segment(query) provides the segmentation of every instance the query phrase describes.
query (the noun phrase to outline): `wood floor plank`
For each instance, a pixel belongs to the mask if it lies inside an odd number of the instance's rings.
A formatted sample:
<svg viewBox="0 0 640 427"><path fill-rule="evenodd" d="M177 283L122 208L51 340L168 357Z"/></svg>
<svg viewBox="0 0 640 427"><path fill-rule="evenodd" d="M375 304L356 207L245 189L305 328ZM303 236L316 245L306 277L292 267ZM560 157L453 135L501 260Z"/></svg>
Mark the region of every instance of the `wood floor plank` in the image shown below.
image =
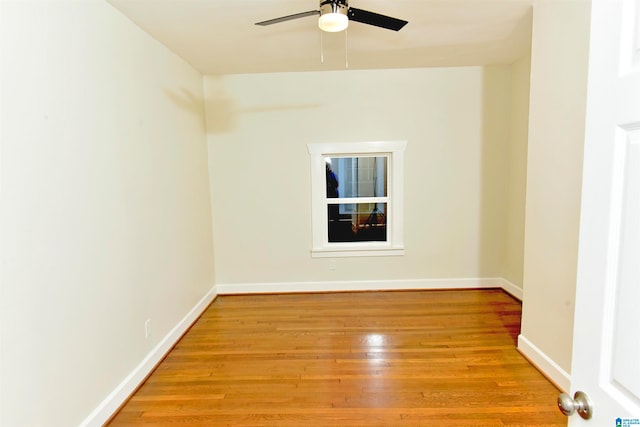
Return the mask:
<svg viewBox="0 0 640 427"><path fill-rule="evenodd" d="M110 421L110 426L344 426L566 426L566 420L556 408L555 401L558 391L515 350L521 315L521 304L500 290L467 290L223 296L218 297L139 389Z"/></svg>

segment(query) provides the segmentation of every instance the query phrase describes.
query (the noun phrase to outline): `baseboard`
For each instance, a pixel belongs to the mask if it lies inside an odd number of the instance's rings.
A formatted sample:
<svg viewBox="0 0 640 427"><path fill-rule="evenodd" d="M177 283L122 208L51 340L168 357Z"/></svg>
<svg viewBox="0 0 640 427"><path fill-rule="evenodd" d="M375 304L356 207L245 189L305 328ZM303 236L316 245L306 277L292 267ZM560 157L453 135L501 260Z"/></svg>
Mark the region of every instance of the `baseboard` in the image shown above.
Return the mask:
<svg viewBox="0 0 640 427"><path fill-rule="evenodd" d="M570 389L571 381L570 375L565 371L529 340L524 335L520 334L518 337L518 344L517 348L519 352L545 376L561 390L567 393Z"/></svg>
<svg viewBox="0 0 640 427"><path fill-rule="evenodd" d="M189 328L199 317L215 298L218 294L215 286L203 297L196 304L183 318L146 356L139 364L98 406L79 426L86 427L101 426L109 420L118 409L129 397L153 370L157 365L172 348L175 344Z"/></svg>
<svg viewBox="0 0 640 427"><path fill-rule="evenodd" d="M523 289L514 284L506 279L500 277L500 286L504 291L508 293L512 296L520 301L524 300L523 299Z"/></svg>
<svg viewBox="0 0 640 427"><path fill-rule="evenodd" d="M382 280L354 281L334 281L300 282L262 283L217 284L218 295L230 294L280 293L330 292L363 291L398 290L420 290L453 289L498 288L503 288L502 278L454 278L449 279Z"/></svg>

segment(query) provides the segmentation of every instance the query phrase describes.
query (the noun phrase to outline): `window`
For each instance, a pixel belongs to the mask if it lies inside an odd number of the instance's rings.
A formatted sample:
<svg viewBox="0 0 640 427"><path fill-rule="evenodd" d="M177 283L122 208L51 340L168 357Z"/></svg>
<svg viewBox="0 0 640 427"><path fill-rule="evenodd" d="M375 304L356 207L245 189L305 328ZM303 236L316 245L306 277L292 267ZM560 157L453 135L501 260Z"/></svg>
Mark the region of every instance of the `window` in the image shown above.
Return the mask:
<svg viewBox="0 0 640 427"><path fill-rule="evenodd" d="M403 254L402 217L403 200L404 150L407 142L402 141L330 144L309 144L308 149L311 156L312 190L312 227L313 241L312 256L317 257L352 256L383 256Z"/></svg>

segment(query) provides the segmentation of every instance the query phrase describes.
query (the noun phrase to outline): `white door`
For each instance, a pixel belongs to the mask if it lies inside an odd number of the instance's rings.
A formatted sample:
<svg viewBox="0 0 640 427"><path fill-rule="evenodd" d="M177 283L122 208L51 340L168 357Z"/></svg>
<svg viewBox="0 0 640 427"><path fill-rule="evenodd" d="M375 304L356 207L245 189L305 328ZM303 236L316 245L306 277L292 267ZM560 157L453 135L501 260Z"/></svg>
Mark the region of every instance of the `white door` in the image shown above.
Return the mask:
<svg viewBox="0 0 640 427"><path fill-rule="evenodd" d="M583 183L572 373L571 395L577 391L585 391L593 404L592 418L586 421L576 414L570 417L569 426L611 427L633 425L640 427L640 0L592 0L591 27Z"/></svg>

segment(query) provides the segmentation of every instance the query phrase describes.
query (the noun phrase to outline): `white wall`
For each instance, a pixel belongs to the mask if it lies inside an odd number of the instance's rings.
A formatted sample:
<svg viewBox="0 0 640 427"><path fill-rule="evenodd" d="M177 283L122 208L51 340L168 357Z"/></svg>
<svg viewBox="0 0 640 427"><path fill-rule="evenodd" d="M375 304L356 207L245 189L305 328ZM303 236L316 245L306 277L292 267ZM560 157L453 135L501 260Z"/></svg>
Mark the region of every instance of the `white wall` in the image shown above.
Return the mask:
<svg viewBox="0 0 640 427"><path fill-rule="evenodd" d="M215 233L216 281L217 285L346 281L381 279L385 280L496 277L502 274L506 241L507 190L508 158L504 151L510 132L510 123L504 113L509 110L511 79L501 78L510 74L509 67L468 67L461 68L293 73L205 77L208 128L209 162ZM405 256L382 258L311 259L310 165L306 144L320 142L352 142L370 140L406 140L405 213Z"/></svg>
<svg viewBox="0 0 640 427"><path fill-rule="evenodd" d="M583 147L589 29L589 3L585 1L541 1L535 4L534 13L531 67L531 82L525 240L524 251L524 290L522 332L519 346L531 358L549 372L562 387L568 388L572 344Z"/></svg>
<svg viewBox="0 0 640 427"><path fill-rule="evenodd" d="M482 233L487 237L482 240L493 244L482 247L481 257L486 264L498 266L499 275L510 284L508 290L522 296L524 228L524 213L526 189L526 164L529 88L530 56L525 56L509 66L492 65L484 67L484 104L483 109L484 135L483 140L492 142L486 143L483 152L483 205L482 216L483 220Z"/></svg>
<svg viewBox="0 0 640 427"><path fill-rule="evenodd" d="M1 373L0 426L74 426L82 422L213 287L212 239L201 75L135 26L104 1L72 1L2 1L1 153L2 241L1 335L0 364ZM151 318L151 338L145 340L144 321Z"/></svg>
<svg viewBox="0 0 640 427"><path fill-rule="evenodd" d="M527 161L529 114L530 68L530 56L525 56L510 66L511 75L510 108L508 115L510 123L506 163L508 168L506 217L506 240L505 244L503 277L522 289L523 283L526 185L527 179Z"/></svg>

